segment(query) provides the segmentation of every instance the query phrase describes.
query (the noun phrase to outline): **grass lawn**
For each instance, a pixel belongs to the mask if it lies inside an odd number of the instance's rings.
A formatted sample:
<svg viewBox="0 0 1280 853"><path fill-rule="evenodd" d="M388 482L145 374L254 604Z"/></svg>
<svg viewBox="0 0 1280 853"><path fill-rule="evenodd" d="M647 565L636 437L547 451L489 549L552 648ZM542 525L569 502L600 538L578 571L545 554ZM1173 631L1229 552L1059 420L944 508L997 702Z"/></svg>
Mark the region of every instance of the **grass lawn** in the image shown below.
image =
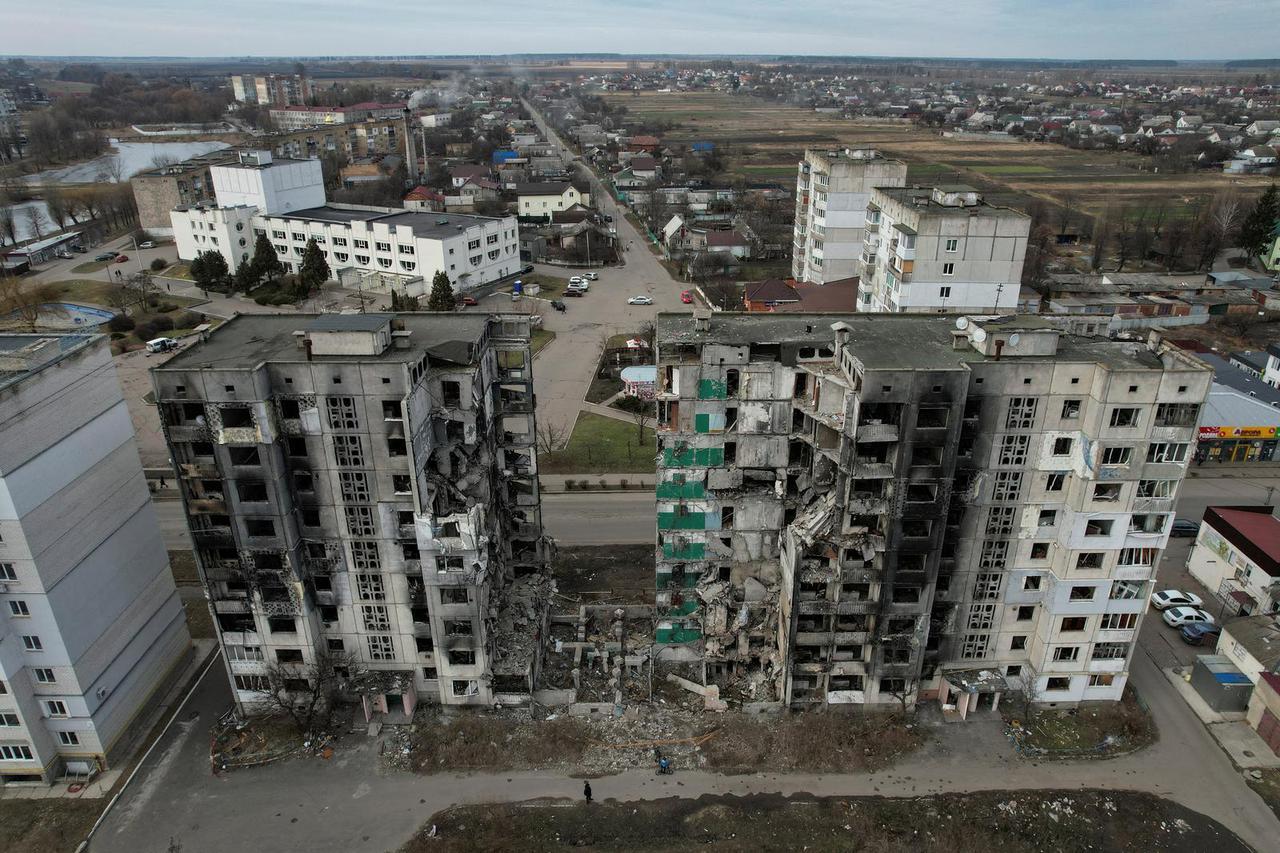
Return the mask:
<svg viewBox="0 0 1280 853"><path fill-rule="evenodd" d="M1151 716L1138 704L1132 688L1126 688L1121 702L1062 710L1038 710L1029 720L1022 717L1016 701L1008 704L1002 703L1000 709L1007 724L1016 720L1024 733L1020 738L1024 753L1030 756L1073 757L1084 755L1104 758L1111 755L1127 753L1147 746L1155 740L1156 732Z"/></svg>
<svg viewBox="0 0 1280 853"><path fill-rule="evenodd" d="M71 271L75 273L87 273L100 271L110 265L112 261L88 261L72 267Z"/></svg>
<svg viewBox="0 0 1280 853"><path fill-rule="evenodd" d="M189 631L193 638L215 638L214 626L207 602L203 597L198 599L186 600L183 603L186 614Z"/></svg>
<svg viewBox="0 0 1280 853"><path fill-rule="evenodd" d="M539 468L542 473L553 474L645 473L653 473L656 469L656 441L653 428L644 428L644 444L637 444L637 428L634 423L583 411L579 416L570 440L565 449L539 456Z"/></svg>
<svg viewBox="0 0 1280 853"><path fill-rule="evenodd" d="M623 383L619 380L609 377L602 377L596 376L592 381L585 398L588 403L603 403L623 389Z"/></svg>
<svg viewBox="0 0 1280 853"><path fill-rule="evenodd" d="M190 273L188 264L184 262L178 262L164 270L159 274L167 277L195 281Z"/></svg>
<svg viewBox="0 0 1280 853"><path fill-rule="evenodd" d="M556 332L540 329L536 329L532 331L531 340L531 351L533 355L537 355L541 350L552 342L556 336Z"/></svg>
<svg viewBox="0 0 1280 853"><path fill-rule="evenodd" d="M195 562L193 552L189 550L169 550L168 555L171 567L171 571L176 585L184 585L199 586L201 583Z"/></svg>
<svg viewBox="0 0 1280 853"><path fill-rule="evenodd" d="M76 302L83 302L106 306L110 306L109 295L118 291L119 286L108 282L91 279L71 279L51 283L59 299ZM200 303L202 300L169 293L158 287L153 294L159 302L173 304L179 308L183 308ZM130 313L136 312L136 306L130 306Z"/></svg>
<svg viewBox="0 0 1280 853"><path fill-rule="evenodd" d="M97 818L106 802L96 799L83 800L64 798L34 799L6 799L0 801L0 850L28 853L64 853L75 850Z"/></svg>
<svg viewBox="0 0 1280 853"><path fill-rule="evenodd" d="M535 273L518 277L525 285L536 284L541 288L537 298L556 299L563 295L568 283L568 278Z"/></svg>
<svg viewBox="0 0 1280 853"><path fill-rule="evenodd" d="M976 165L968 167L985 174L994 175L1037 175L1052 174L1053 170L1046 166L1026 164L1024 165Z"/></svg>

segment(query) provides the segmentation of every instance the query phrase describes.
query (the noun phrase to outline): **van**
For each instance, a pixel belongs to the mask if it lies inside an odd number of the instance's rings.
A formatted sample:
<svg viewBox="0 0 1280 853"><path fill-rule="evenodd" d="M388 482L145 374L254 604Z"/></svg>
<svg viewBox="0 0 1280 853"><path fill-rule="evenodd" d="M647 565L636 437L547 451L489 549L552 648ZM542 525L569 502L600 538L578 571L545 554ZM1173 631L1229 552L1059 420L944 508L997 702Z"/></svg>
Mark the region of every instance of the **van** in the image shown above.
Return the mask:
<svg viewBox="0 0 1280 853"><path fill-rule="evenodd" d="M149 353L161 353L176 349L181 345L176 339L164 337L150 340L146 344L146 348Z"/></svg>

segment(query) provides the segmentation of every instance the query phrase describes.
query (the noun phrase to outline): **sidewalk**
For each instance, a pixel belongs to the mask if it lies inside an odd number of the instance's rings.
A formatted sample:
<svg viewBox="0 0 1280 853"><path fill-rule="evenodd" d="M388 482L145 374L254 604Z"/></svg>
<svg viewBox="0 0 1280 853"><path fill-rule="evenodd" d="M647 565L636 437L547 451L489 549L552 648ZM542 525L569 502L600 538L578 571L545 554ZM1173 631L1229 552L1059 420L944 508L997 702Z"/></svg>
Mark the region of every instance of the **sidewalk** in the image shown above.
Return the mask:
<svg viewBox="0 0 1280 853"><path fill-rule="evenodd" d="M540 488L544 493L583 492L591 491L600 492L627 492L652 495L655 485L655 474L621 473L602 473L600 474L553 475L539 475ZM572 480L579 483L586 481L593 484L593 489L566 489L565 480ZM599 485L602 480L607 484L603 488ZM621 484L624 479L627 483L625 489Z"/></svg>

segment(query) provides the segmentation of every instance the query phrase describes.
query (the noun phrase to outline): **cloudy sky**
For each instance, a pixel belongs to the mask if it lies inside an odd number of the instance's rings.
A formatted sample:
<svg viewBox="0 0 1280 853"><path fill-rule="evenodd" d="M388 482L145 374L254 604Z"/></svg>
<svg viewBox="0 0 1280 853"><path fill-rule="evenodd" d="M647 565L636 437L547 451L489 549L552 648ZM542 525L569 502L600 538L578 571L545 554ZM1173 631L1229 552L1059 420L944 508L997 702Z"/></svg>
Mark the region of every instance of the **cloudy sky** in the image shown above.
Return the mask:
<svg viewBox="0 0 1280 853"><path fill-rule="evenodd" d="M881 55L960 57L1230 59L1272 57L1280 52L1275 36L1276 0L881 0L829 0L820 4L785 0L488 0L472 3L431 0L219 0L0 0L0 20L10 38L0 38L0 50L30 55L152 55L241 56L550 53L572 52Z"/></svg>

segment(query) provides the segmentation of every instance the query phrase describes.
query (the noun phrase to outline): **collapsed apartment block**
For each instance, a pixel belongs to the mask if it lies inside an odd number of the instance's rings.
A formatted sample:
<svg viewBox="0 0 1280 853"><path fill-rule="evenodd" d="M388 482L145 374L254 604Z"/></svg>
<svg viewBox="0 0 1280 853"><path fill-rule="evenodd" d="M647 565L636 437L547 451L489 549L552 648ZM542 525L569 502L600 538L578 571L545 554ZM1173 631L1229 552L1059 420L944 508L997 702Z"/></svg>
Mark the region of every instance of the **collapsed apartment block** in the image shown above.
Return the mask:
<svg viewBox="0 0 1280 853"><path fill-rule="evenodd" d="M239 707L260 702L267 665L288 664L304 679L319 656L339 655L355 669L347 688L362 702L366 719L410 717L418 701L468 706L527 700L537 675L549 585L542 573L550 544L543 536L535 450L535 421L528 319L519 315L417 314L239 315L152 372L156 398L175 467L199 566Z"/></svg>
<svg viewBox="0 0 1280 853"><path fill-rule="evenodd" d="M671 647L662 660L702 661L706 684L741 702L784 702L792 706L908 703L936 697L956 716L1025 684L1046 703L1120 698L1135 641L1212 376L1201 362L1160 340L1116 341L1067 335L1034 317L953 317L932 315L720 314L658 316L657 643Z"/></svg>

